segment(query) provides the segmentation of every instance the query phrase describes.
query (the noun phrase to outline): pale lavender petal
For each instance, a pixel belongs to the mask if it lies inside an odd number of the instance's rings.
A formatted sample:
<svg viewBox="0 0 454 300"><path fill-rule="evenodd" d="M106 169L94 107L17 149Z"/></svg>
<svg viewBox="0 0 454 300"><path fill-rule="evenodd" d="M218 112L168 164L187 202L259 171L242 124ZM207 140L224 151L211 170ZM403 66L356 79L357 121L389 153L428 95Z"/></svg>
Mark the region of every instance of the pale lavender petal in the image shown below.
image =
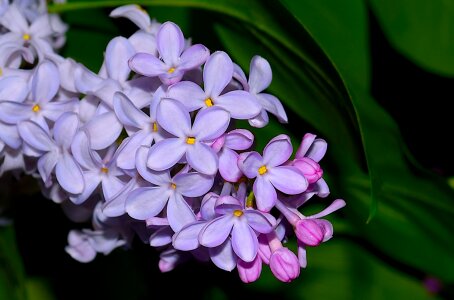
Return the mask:
<svg viewBox="0 0 454 300"><path fill-rule="evenodd" d="M209 248L209 252L212 262L219 268L226 271L232 271L235 267L238 259L233 251L232 246L230 239L227 239L224 243L217 247L213 248Z"/></svg>
<svg viewBox="0 0 454 300"><path fill-rule="evenodd" d="M65 251L74 259L78 261L83 263L87 263L91 261L96 257L97 253L95 249L91 245L88 240L88 237L80 231L72 230L68 236L68 243L69 245L65 247Z"/></svg>
<svg viewBox="0 0 454 300"><path fill-rule="evenodd" d="M148 146L152 143L153 139L153 135L150 133L142 130L137 132L122 142L121 150L118 155L117 160L117 164L119 168L130 170L135 168L136 164L136 151L142 146Z"/></svg>
<svg viewBox="0 0 454 300"><path fill-rule="evenodd" d="M179 101L185 106L188 111L193 111L200 108L204 106L204 101L206 97L205 93L200 86L193 82L189 81L181 81L169 87L167 95L168 97Z"/></svg>
<svg viewBox="0 0 454 300"><path fill-rule="evenodd" d="M179 137L184 137L189 133L191 126L191 122L189 113L183 105L178 101L166 98L161 100L159 105L157 109L157 120L160 125L167 131L172 134Z"/></svg>
<svg viewBox="0 0 454 300"><path fill-rule="evenodd" d="M234 215L225 215L215 219L206 224L202 229L200 233L198 238L201 245L211 248L221 245L228 237L232 229L234 222Z"/></svg>
<svg viewBox="0 0 454 300"><path fill-rule="evenodd" d="M172 241L172 237L174 234L173 230L170 227L166 226L168 227L163 227L159 229L155 232L149 237L149 242L150 246L155 247L159 247L167 245L171 243Z"/></svg>
<svg viewBox="0 0 454 300"><path fill-rule="evenodd" d="M101 167L98 162L94 160L90 152L92 151L90 145L88 137L85 131L79 131L75 136L73 141L71 145L71 152L77 162L81 167L85 169L90 170L100 169Z"/></svg>
<svg viewBox="0 0 454 300"><path fill-rule="evenodd" d="M113 80L109 78L104 80L103 80L101 84L100 85L96 87L96 89L93 93L95 96L102 100L102 104L103 103L107 105L109 109L113 110L113 97L116 92L122 89L122 88L118 81Z"/></svg>
<svg viewBox="0 0 454 300"><path fill-rule="evenodd" d="M277 136L270 141L265 148L263 152L263 159L264 163L268 166L277 166L281 165L287 161L290 157L293 151L292 144L291 146L290 138L286 135L282 134Z"/></svg>
<svg viewBox="0 0 454 300"><path fill-rule="evenodd" d="M178 174L173 178L173 182L176 186L176 191L187 197L196 197L201 196L205 194L210 190L213 185L214 177L205 175L195 172L191 172L187 173Z"/></svg>
<svg viewBox="0 0 454 300"><path fill-rule="evenodd" d="M268 180L272 183L274 187L282 192L292 195L298 194L303 192L307 189L308 185L308 181L301 172L294 167L288 166L282 166L269 169L268 174Z"/></svg>
<svg viewBox="0 0 454 300"><path fill-rule="evenodd" d="M231 80L233 75L233 64L230 58L226 53L221 51L217 51L210 56L205 64L204 68L203 75L204 86L206 94L211 97L215 97L219 96L224 89Z"/></svg>
<svg viewBox="0 0 454 300"><path fill-rule="evenodd" d="M269 117L266 111L267 110L262 109L260 113L256 116L255 117L248 120L248 123L253 127L258 128L262 128L268 124L269 122Z"/></svg>
<svg viewBox="0 0 454 300"><path fill-rule="evenodd" d="M265 212L269 212L274 206L277 199L277 195L275 189L271 183L263 176L258 176L254 182L253 189L256 199L257 208L261 211Z"/></svg>
<svg viewBox="0 0 454 300"><path fill-rule="evenodd" d="M261 94L256 95L257 99L264 109L269 112L276 116L281 123L286 123L288 122L288 118L286 114L285 110L282 104L279 100L279 99L272 95L263 93Z"/></svg>
<svg viewBox="0 0 454 300"><path fill-rule="evenodd" d="M0 122L0 141L2 141L10 147L14 149L18 149L21 146L22 142L21 138L20 138L18 130L16 125L10 125ZM2 150L0 150L1 154Z"/></svg>
<svg viewBox="0 0 454 300"><path fill-rule="evenodd" d="M306 133L302 139L302 140L301 144L296 152L295 157L296 158L300 158L305 157L307 152L313 143L316 137L316 135L310 133Z"/></svg>
<svg viewBox="0 0 454 300"><path fill-rule="evenodd" d="M156 37L158 50L161 57L166 64L172 67L176 67L177 66L182 52L184 48L184 38L183 34L180 29L175 23L171 22L166 22L161 25Z"/></svg>
<svg viewBox="0 0 454 300"><path fill-rule="evenodd" d="M157 50L156 41L155 37L151 34L147 32L143 31L138 31L128 38L128 39L138 54L139 53L148 53L156 56L158 55Z"/></svg>
<svg viewBox="0 0 454 300"><path fill-rule="evenodd" d="M129 61L129 66L133 71L137 73L145 76L152 77L157 76L163 73L167 72L168 68L163 62L151 54L145 53L136 53Z"/></svg>
<svg viewBox="0 0 454 300"><path fill-rule="evenodd" d="M136 153L136 160L135 158L137 170L141 177L142 177L147 181L156 185L167 185L171 183L171 179L169 171L153 171L147 168L147 160L148 154L150 147L141 146Z"/></svg>
<svg viewBox="0 0 454 300"><path fill-rule="evenodd" d="M231 114L232 118L239 119L248 119L252 118L256 116L260 113L262 108L259 104L254 96L249 93L244 91L236 90L227 93L214 99L216 105L225 109Z"/></svg>
<svg viewBox="0 0 454 300"><path fill-rule="evenodd" d="M8 76L10 77L5 77L0 80L0 101L5 101L3 100L18 102L23 102L27 95L29 91L27 83L25 79L18 76Z"/></svg>
<svg viewBox="0 0 454 300"><path fill-rule="evenodd" d="M176 164L179 161L186 151L186 144L181 139L177 138L169 138L158 142L151 147L148 156L147 165L150 169L158 171L162 171L170 168Z"/></svg>
<svg viewBox="0 0 454 300"><path fill-rule="evenodd" d="M200 173L208 175L213 175L217 172L218 168L218 157L211 148L206 145L199 142L192 145L188 145L186 152L186 158L190 166Z"/></svg>
<svg viewBox="0 0 454 300"><path fill-rule="evenodd" d="M105 60L106 68L109 78L122 82L126 81L130 72L130 69L128 65L128 60L135 54L135 50L131 44L126 38L122 37L114 37L109 43L106 49L105 56Z"/></svg>
<svg viewBox="0 0 454 300"><path fill-rule="evenodd" d="M317 162L319 162L324 156L327 150L327 144L325 140L321 139L315 139L311 146L306 154L306 156L312 159Z"/></svg>
<svg viewBox="0 0 454 300"><path fill-rule="evenodd" d="M50 151L56 147L53 140L52 140L47 132L34 122L30 121L25 121L18 124L18 130L20 135L24 141L32 147L40 151Z"/></svg>
<svg viewBox="0 0 454 300"><path fill-rule="evenodd" d="M116 8L111 12L109 16L114 18L123 17L127 18L135 24L140 28L144 30L148 29L149 25L151 24L149 15L138 6L134 4L129 4L131 5L124 5Z"/></svg>
<svg viewBox="0 0 454 300"><path fill-rule="evenodd" d="M79 126L79 120L77 114L73 113L64 113L57 121L54 125L53 132L54 138L57 145L61 146L65 149L69 149Z"/></svg>
<svg viewBox="0 0 454 300"><path fill-rule="evenodd" d="M84 189L82 193L78 195L72 195L70 196L70 200L75 204L81 204L91 196L95 190L99 185L101 181L101 177L99 173L99 171L90 171L86 172L83 172L84 184Z"/></svg>
<svg viewBox="0 0 454 300"><path fill-rule="evenodd" d="M125 202L131 191L139 187L138 178L136 175L135 177L131 178L128 183L126 183L118 193L103 205L102 211L105 216L110 217L117 217L125 214Z"/></svg>
<svg viewBox="0 0 454 300"><path fill-rule="evenodd" d="M90 140L92 149L96 150L100 150L106 148L114 143L119 136L123 128L122 124L119 121L116 116L114 112L107 112L97 116L87 123L84 128L87 130Z"/></svg>
<svg viewBox="0 0 454 300"><path fill-rule="evenodd" d="M145 124L150 124L150 118L143 112L140 109L136 108L129 98L125 94L121 92L116 92L113 97L113 105L115 113L120 121L123 125L140 129L144 128Z"/></svg>
<svg viewBox="0 0 454 300"><path fill-rule="evenodd" d="M301 268L306 268L307 266L307 252L304 244L298 240L298 260Z"/></svg>
<svg viewBox="0 0 454 300"><path fill-rule="evenodd" d="M53 102L46 103L46 104L42 111L42 115L46 118L52 121L56 121L63 113L68 112L77 112L77 108L79 104L79 100L77 98L73 98L73 99L63 101Z"/></svg>
<svg viewBox="0 0 454 300"><path fill-rule="evenodd" d="M250 227L251 227L256 231L260 233L266 233L264 234L271 232L273 229L275 224L270 223L270 219L266 218L263 214L257 211L251 210L245 210L244 215L245 216Z"/></svg>
<svg viewBox="0 0 454 300"><path fill-rule="evenodd" d="M13 101L0 101L0 121L10 124L16 124L21 121L24 121L30 119L33 113L32 109L33 105L29 104L21 103Z"/></svg>
<svg viewBox="0 0 454 300"><path fill-rule="evenodd" d="M159 78L162 82L163 83L168 86L172 85L178 82L182 79L184 75L184 71L177 68L172 72L170 72L168 71L159 75Z"/></svg>
<svg viewBox="0 0 454 300"><path fill-rule="evenodd" d="M227 133L225 137L225 142L224 146L231 149L236 150L245 150L251 147L254 141L254 136L250 131L243 129L236 129Z"/></svg>
<svg viewBox="0 0 454 300"><path fill-rule="evenodd" d="M201 65L206 61L210 54L209 50L204 46L200 44L195 44L190 47L183 52L180 59L178 66L179 69L187 70L195 68Z"/></svg>
<svg viewBox="0 0 454 300"><path fill-rule="evenodd" d="M112 174L104 175L104 176L102 180L102 191L105 199L108 201L118 194L119 191L123 188L124 184L120 179Z"/></svg>
<svg viewBox="0 0 454 300"><path fill-rule="evenodd" d="M235 63L233 63L234 68L233 77L233 78L239 82L242 88L239 88L248 91L249 91L249 84L248 84L246 76L244 72L241 68L240 66L239 66Z"/></svg>
<svg viewBox="0 0 454 300"><path fill-rule="evenodd" d="M49 152L45 154L38 160L37 165L38 170L41 177L43 181L46 185L47 187L47 183L51 181L51 174L54 169L54 168L58 161L59 156L52 152Z"/></svg>
<svg viewBox="0 0 454 300"><path fill-rule="evenodd" d="M312 219L321 218L332 213L333 212L344 207L346 204L346 202L342 199L336 199L333 203L322 211L314 215L307 217L308 219Z"/></svg>
<svg viewBox="0 0 454 300"><path fill-rule="evenodd" d="M251 61L250 65L249 84L251 92L257 94L264 90L270 85L272 78L272 74L271 67L267 60L259 56L254 56Z"/></svg>
<svg viewBox="0 0 454 300"><path fill-rule="evenodd" d="M232 231L232 246L234 251L242 260L246 262L250 262L254 260L257 254L258 250L258 242L256 234L248 224L245 218L238 218L234 224Z"/></svg>
<svg viewBox="0 0 454 300"><path fill-rule="evenodd" d="M84 188L84 180L81 169L72 156L68 153L64 153L59 159L56 166L56 176L57 180L64 190L72 194L79 194L83 192Z"/></svg>
<svg viewBox="0 0 454 300"><path fill-rule="evenodd" d="M200 210L201 215L204 220L212 220L215 216L215 207L216 201L219 197L219 195L210 192L203 197L201 205Z"/></svg>
<svg viewBox="0 0 454 300"><path fill-rule="evenodd" d="M9 5L9 6L1 17L0 21L0 25L1 24L8 29L13 32L24 32L28 29L28 25L26 20L22 13L19 11L18 6L13 4L14 5Z"/></svg>
<svg viewBox="0 0 454 300"><path fill-rule="evenodd" d="M34 19L30 27L28 32L32 38L46 38L54 33L50 23L50 19L48 14L43 14Z"/></svg>
<svg viewBox="0 0 454 300"><path fill-rule="evenodd" d="M31 85L32 99L33 101L42 103L49 102L56 94L60 86L60 80L59 73L58 69L55 64L49 61L45 61L40 64L36 68L32 78L32 87Z"/></svg>
<svg viewBox="0 0 454 300"><path fill-rule="evenodd" d="M239 168L237 164L238 158L238 154L234 151L225 147L219 154L219 171L223 179L230 182L236 182L240 179L243 174Z"/></svg>
<svg viewBox="0 0 454 300"><path fill-rule="evenodd" d="M205 110L201 110L196 116L192 130L193 135L197 137L199 140L208 141L212 140L219 137L224 133L228 126L230 121L230 116L228 112L218 107L212 107Z"/></svg>
<svg viewBox="0 0 454 300"><path fill-rule="evenodd" d="M145 188L139 188L131 192L128 197L126 201L126 212L133 218L139 220L145 220L155 216L161 212L168 201L170 196L167 188L157 187Z"/></svg>
<svg viewBox="0 0 454 300"><path fill-rule="evenodd" d="M94 92L96 88L100 86L104 80L103 78L102 78L85 67L81 65L78 65L78 69L77 67L74 72L75 85L76 89L82 93L86 94Z"/></svg>
<svg viewBox="0 0 454 300"><path fill-rule="evenodd" d="M184 226L197 220L192 209L186 201L181 195L177 193L173 193L170 197L167 207L167 216L169 223L172 229L176 232L180 231Z"/></svg>
<svg viewBox="0 0 454 300"><path fill-rule="evenodd" d="M173 242L172 243L175 248L176 249L184 251L190 251L195 249L199 247L198 235L203 227L207 223L203 221L198 221L193 223L192 223L185 226L177 233L172 238Z"/></svg>
<svg viewBox="0 0 454 300"><path fill-rule="evenodd" d="M244 153L240 154L238 161L238 166L243 173L249 178L253 178L257 177L259 168L263 166L264 165L263 160L259 153L258 153L254 151L252 152Z"/></svg>

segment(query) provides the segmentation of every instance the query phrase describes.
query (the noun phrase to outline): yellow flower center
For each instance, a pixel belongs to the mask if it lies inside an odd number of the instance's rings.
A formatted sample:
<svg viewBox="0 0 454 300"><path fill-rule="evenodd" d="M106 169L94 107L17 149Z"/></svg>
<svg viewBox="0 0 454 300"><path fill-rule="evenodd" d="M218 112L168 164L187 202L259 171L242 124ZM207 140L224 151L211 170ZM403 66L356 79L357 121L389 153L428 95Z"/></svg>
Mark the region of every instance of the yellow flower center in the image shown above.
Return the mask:
<svg viewBox="0 0 454 300"><path fill-rule="evenodd" d="M36 104L32 107L32 111L36 113L37 112L39 112L41 108L40 107L38 104Z"/></svg>
<svg viewBox="0 0 454 300"><path fill-rule="evenodd" d="M206 106L209 107L213 106L213 102L211 98L207 98L206 100L205 98L205 102L204 100Z"/></svg>
<svg viewBox="0 0 454 300"><path fill-rule="evenodd" d="M24 41L29 41L31 38L32 37L28 34L23 34L22 38L23 38Z"/></svg>
<svg viewBox="0 0 454 300"><path fill-rule="evenodd" d="M265 165L261 166L258 170L258 173L261 175L265 174L267 171L267 169Z"/></svg>
<svg viewBox="0 0 454 300"><path fill-rule="evenodd" d="M172 67L166 72L169 74L170 74L174 73L175 69L176 68Z"/></svg>
<svg viewBox="0 0 454 300"><path fill-rule="evenodd" d="M157 122L153 122L152 125L152 130L153 132L157 132L158 130L158 126Z"/></svg>
<svg viewBox="0 0 454 300"><path fill-rule="evenodd" d="M109 170L107 169L109 168L103 167L102 166L101 171L102 173L107 174Z"/></svg>
<svg viewBox="0 0 454 300"><path fill-rule="evenodd" d="M171 184L171 188L175 190L176 188L176 184L172 183Z"/></svg>
<svg viewBox="0 0 454 300"><path fill-rule="evenodd" d="M234 210L233 215L237 217L239 217L243 215L243 211L239 210Z"/></svg>
<svg viewBox="0 0 454 300"><path fill-rule="evenodd" d="M0 68L0 76L4 75L3 74L3 71L1 67Z"/></svg>
<svg viewBox="0 0 454 300"><path fill-rule="evenodd" d="M189 137L186 139L186 143L191 145L195 144L196 139L193 137Z"/></svg>

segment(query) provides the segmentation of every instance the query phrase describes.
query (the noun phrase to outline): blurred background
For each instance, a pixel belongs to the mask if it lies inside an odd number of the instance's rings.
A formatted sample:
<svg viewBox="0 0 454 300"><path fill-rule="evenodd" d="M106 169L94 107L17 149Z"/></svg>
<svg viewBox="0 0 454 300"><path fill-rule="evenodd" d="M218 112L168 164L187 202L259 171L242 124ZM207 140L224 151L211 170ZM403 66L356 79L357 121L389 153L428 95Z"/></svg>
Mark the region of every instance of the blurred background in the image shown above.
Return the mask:
<svg viewBox="0 0 454 300"><path fill-rule="evenodd" d="M165 0L159 1L137 1L159 22L174 21L193 42L205 44L211 51L224 50L248 73L250 60L254 54L268 59L273 69L273 82L268 90L282 101L289 116L289 124L280 124L274 118L266 128L254 130L258 149L262 148L270 138L279 133L289 133L296 147L306 132L314 133L328 141L328 154L321 163L332 194L326 199L315 199L302 213L320 210L337 198L345 199L348 206L328 218L334 225L335 234L332 240L308 251L308 267L302 270L299 278L289 284L280 283L265 266L260 280L251 284L242 284L235 270L230 274L209 264L188 261L169 273L159 273L158 252L136 239L130 250L118 249L108 256L99 255L92 263L82 264L71 259L64 251L68 230L88 226L69 222L58 205L42 197L33 179L24 177L20 182L5 175L0 181L3 199L9 199L13 226L0 228L0 299L119 299L160 299L165 298L230 299L257 298L272 299L454 299L454 243L453 239L454 193L454 148L450 140L452 130L451 89L454 85L454 2L438 0L298 0L265 1L219 0ZM138 29L127 19L109 19L111 8L133 1L93 1L89 3L68 0L68 4L50 5L50 11L59 13L70 26L62 55L77 60L96 72L101 65L105 48L110 39L119 35L127 37Z"/></svg>

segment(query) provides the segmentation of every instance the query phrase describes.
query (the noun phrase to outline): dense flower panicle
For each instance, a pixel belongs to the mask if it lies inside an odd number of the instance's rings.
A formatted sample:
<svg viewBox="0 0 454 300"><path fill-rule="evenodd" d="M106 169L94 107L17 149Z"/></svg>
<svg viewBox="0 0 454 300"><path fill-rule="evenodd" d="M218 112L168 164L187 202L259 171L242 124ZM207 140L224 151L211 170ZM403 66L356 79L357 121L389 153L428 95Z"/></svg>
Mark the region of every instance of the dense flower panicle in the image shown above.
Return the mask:
<svg viewBox="0 0 454 300"><path fill-rule="evenodd" d="M17 176L22 172L33 175L40 180L44 195L61 205L71 220L82 222L92 218L92 229L74 230L69 233L66 252L80 262L91 262L98 253L108 254L116 248L129 246L134 236L161 250L159 269L165 273L191 257L203 261L210 261L223 270L231 271L236 267L242 281L248 283L259 279L263 264L268 265L277 279L286 282L294 280L307 265L306 247L316 247L333 237L333 225L323 217L345 206L345 201L338 199L320 213L310 216L301 213L300 209L312 196L328 197L329 191L320 162L327 150L327 142L310 133L306 134L292 159L293 148L289 136L282 134L270 140L261 154L252 148L255 138L249 130L236 127L236 120L247 120L251 126L260 128L267 125L270 113L283 123L288 122L285 110L278 98L265 92L272 80L271 66L264 57L254 56L250 62L249 79L224 51L212 52L201 44L190 45L177 25L171 22L158 23L137 5L126 5L112 11L111 16L128 18L140 29L129 38L115 37L108 43L101 69L95 73L71 59L60 56L54 51L63 45L67 28L57 16L47 14L44 1L0 1L0 175L10 170ZM284 245L293 234L296 238L299 250L295 254ZM20 69L26 63L28 69Z"/></svg>

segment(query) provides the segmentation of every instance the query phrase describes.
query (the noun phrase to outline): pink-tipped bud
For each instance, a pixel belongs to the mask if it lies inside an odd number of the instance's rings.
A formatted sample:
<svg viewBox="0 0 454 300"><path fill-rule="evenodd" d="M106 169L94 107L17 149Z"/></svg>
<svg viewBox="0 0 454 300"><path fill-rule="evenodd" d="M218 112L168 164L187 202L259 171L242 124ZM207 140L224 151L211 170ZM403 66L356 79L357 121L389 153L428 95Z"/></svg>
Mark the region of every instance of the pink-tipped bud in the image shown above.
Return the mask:
<svg viewBox="0 0 454 300"><path fill-rule="evenodd" d="M270 261L270 266L271 270L275 277L281 281L285 282L289 282L298 277L300 273L300 268L298 259L296 255L291 251L287 248L283 247L274 252L271 256Z"/></svg>
<svg viewBox="0 0 454 300"><path fill-rule="evenodd" d="M295 232L298 239L306 245L314 247L327 240L331 238L333 233L331 224L329 221L317 219L302 219L297 222L295 228Z"/></svg>
<svg viewBox="0 0 454 300"><path fill-rule="evenodd" d="M323 171L319 164L310 158L306 157L301 157L303 158L295 159L293 162L293 166L294 166L300 170L308 181L310 185L310 183L314 183L318 181L323 175Z"/></svg>
<svg viewBox="0 0 454 300"><path fill-rule="evenodd" d="M237 267L240 278L244 283L250 283L256 281L260 276L262 268L262 261L258 254L254 260L250 262L246 262L239 259L237 263Z"/></svg>

